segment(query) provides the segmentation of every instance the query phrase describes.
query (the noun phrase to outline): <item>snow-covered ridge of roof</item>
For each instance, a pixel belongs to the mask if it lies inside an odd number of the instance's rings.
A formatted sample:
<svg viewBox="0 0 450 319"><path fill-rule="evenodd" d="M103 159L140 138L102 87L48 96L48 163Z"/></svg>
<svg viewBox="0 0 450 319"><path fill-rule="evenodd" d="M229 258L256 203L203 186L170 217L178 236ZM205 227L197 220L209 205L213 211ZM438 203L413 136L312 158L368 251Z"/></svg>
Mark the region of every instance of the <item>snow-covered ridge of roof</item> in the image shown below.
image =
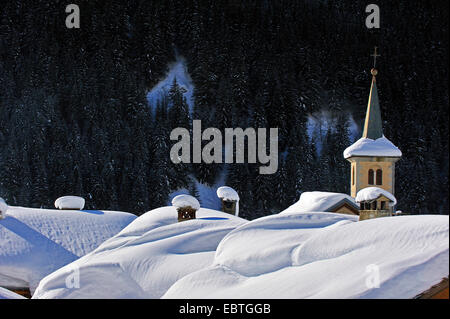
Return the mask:
<svg viewBox="0 0 450 319"><path fill-rule="evenodd" d="M214 259L215 264L219 264L227 267L247 276L256 276L275 271L280 268L290 266L292 261L291 254L293 249L299 245L299 243L304 242L315 233L327 227L335 227L349 223L357 222L358 216L322 212L308 213L277 214L267 216L253 220L239 227L227 234L218 247Z"/></svg>
<svg viewBox="0 0 450 319"><path fill-rule="evenodd" d="M32 293L40 280L48 274L90 252L106 240L115 235L135 219L135 215L123 212L103 211L91 211L44 209L29 208L9 206L7 214L4 219L0 219L0 286L20 288L29 287Z"/></svg>
<svg viewBox="0 0 450 319"><path fill-rule="evenodd" d="M217 196L222 199L232 201L239 201L239 196L237 192L232 188L227 186L222 186L217 189Z"/></svg>
<svg viewBox="0 0 450 319"><path fill-rule="evenodd" d="M346 149L343 154L346 159L350 157L357 156L369 156L398 157L402 157L402 152L389 140L384 136L375 140L367 138L362 137L357 141Z"/></svg>
<svg viewBox="0 0 450 319"><path fill-rule="evenodd" d="M391 201L389 204L391 206L395 206L397 202L397 201L394 195L387 191L378 187L368 187L361 189L357 194L355 200L358 203L362 202L375 200L381 196L383 195Z"/></svg>
<svg viewBox="0 0 450 319"><path fill-rule="evenodd" d="M186 207L190 206L192 208L196 210L200 209L200 204L198 200L194 197L189 195L182 194L182 195L175 196L172 200L172 206L179 207Z"/></svg>
<svg viewBox="0 0 450 319"><path fill-rule="evenodd" d="M317 212L325 212L329 209L334 206L338 203L342 201L347 201L354 204L356 206L354 199L350 196L346 194L341 193L325 192L316 191L312 192L303 192L300 197L299 201L298 201L279 214L290 213Z"/></svg>

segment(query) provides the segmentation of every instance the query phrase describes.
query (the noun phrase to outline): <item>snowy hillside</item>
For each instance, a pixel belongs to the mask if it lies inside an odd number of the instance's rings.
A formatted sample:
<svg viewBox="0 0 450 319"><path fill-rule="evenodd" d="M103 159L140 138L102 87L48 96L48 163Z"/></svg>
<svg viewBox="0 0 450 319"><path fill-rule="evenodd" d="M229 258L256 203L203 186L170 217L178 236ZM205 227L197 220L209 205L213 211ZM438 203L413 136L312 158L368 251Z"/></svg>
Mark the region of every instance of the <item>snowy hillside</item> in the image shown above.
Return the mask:
<svg viewBox="0 0 450 319"><path fill-rule="evenodd" d="M307 131L309 138L314 140L318 154L322 153L321 152L323 143L327 132L329 128L333 129L336 125L336 118L329 112L322 110L322 111L311 114L308 115L307 126ZM351 141L355 140L360 134L360 130L353 117L350 112L347 114L348 120L348 129L349 137Z"/></svg>
<svg viewBox="0 0 450 319"><path fill-rule="evenodd" d="M246 220L221 212L202 208L197 211L197 219L177 223L177 210L173 207L162 207L146 213L135 220L118 234L101 245L93 252L51 274L42 280L33 298L160 298L171 285L184 276L198 270L208 266L213 262L216 247L225 235L240 225L246 222ZM80 284L78 289L66 288L66 278L72 274L75 269L79 271Z"/></svg>
<svg viewBox="0 0 450 319"><path fill-rule="evenodd" d="M198 182L196 178L192 176L191 177L194 182L195 188L197 192L197 197L201 204L201 207L217 210L221 210L221 201L217 195L217 189L220 187L225 185L226 175L226 170L223 170L220 174L215 184L210 186L202 183ZM190 194L190 191L184 188L182 188L169 194L169 198L166 205L169 205L174 197L183 194Z"/></svg>
<svg viewBox="0 0 450 319"><path fill-rule="evenodd" d="M85 211L38 209L18 207L9 207L5 218L0 221L0 286L14 288L30 287L32 293L41 279L50 273L90 252L99 246L102 242L116 234L137 217L128 213L104 211Z"/></svg>
<svg viewBox="0 0 450 319"><path fill-rule="evenodd" d="M193 107L193 92L194 88L191 77L187 71L186 60L182 57L177 55L176 61L169 65L169 70L164 79L157 83L147 95L147 99L152 108L156 107L157 101L163 99L169 92L171 86L173 81L175 77L178 84L187 91L183 95L185 96L191 112Z"/></svg>
<svg viewBox="0 0 450 319"><path fill-rule="evenodd" d="M186 276L174 284L162 298L367 298L411 298L424 291L448 275L449 263L449 216L404 216L373 219L360 222L353 222L350 216L327 213L298 213L269 216L252 221L230 233L223 239L218 248L212 265Z"/></svg>

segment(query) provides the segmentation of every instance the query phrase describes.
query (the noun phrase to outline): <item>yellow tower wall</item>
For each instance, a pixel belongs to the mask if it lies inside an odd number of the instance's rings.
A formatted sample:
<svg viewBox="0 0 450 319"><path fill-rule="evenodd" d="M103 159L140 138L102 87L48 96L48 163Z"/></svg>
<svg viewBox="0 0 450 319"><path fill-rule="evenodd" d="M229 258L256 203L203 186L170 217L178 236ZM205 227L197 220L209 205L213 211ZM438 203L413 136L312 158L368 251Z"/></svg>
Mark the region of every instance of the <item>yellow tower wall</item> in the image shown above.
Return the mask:
<svg viewBox="0 0 450 319"><path fill-rule="evenodd" d="M347 159L351 162L351 196L356 197L357 192L363 188L375 186L384 189L394 195L395 183L395 162L399 160L399 158L389 157L351 157ZM376 185L376 172L378 169L382 169L382 185ZM369 184L369 179L368 177L370 168L374 171L374 184Z"/></svg>

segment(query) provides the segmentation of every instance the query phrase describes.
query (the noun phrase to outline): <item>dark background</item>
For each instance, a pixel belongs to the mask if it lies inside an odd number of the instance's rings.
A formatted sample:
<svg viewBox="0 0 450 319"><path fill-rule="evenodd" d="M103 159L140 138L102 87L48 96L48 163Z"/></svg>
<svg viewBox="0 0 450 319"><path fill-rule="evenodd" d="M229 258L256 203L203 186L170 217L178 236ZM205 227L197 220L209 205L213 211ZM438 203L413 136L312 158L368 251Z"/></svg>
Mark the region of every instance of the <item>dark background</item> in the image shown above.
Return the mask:
<svg viewBox="0 0 450 319"><path fill-rule="evenodd" d="M235 188L241 197L241 217L253 218L280 211L295 202L303 191L315 190L349 192L350 165L342 156L343 150L353 142L349 134L348 114L352 114L358 125L362 125L367 103L370 83L371 54L375 45L379 46L378 75L377 80L383 119L384 134L403 151L402 160L397 163L395 193L402 211L414 214L448 214L448 1L376 1L381 10L381 29L365 28L365 8L370 2L349 0L329 1L179 1L175 0L153 1L74 1L81 9L81 29L67 29L65 8L71 1L17 1L2 1L0 8L0 195L11 205L51 208L56 197L70 194L85 196L88 208L123 210L138 214L166 204L169 192L184 187L196 196L195 181L213 185L223 168L227 170L226 184ZM171 128L181 126L188 127L193 119L202 119L202 127L279 127L279 171L273 175L258 175L259 164L211 165L173 165L169 157ZM179 86L174 85L167 98L156 105L156 113L149 112L146 94L165 74L176 53L185 57L195 88L195 106L191 117ZM308 115L327 110L335 122L324 134L321 151L317 151L317 139L307 135L306 123Z"/></svg>

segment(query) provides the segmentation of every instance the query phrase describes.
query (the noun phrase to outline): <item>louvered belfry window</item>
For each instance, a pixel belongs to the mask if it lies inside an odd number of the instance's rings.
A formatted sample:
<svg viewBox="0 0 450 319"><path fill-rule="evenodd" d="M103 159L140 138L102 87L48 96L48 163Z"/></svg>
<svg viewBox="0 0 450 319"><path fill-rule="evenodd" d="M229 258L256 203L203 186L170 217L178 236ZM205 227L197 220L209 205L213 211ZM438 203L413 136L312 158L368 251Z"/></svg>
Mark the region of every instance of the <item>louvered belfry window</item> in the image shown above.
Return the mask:
<svg viewBox="0 0 450 319"><path fill-rule="evenodd" d="M370 185L374 185L374 172L371 168L368 173L368 184Z"/></svg>
<svg viewBox="0 0 450 319"><path fill-rule="evenodd" d="M381 169L377 169L376 174L376 185L382 185L382 171Z"/></svg>

